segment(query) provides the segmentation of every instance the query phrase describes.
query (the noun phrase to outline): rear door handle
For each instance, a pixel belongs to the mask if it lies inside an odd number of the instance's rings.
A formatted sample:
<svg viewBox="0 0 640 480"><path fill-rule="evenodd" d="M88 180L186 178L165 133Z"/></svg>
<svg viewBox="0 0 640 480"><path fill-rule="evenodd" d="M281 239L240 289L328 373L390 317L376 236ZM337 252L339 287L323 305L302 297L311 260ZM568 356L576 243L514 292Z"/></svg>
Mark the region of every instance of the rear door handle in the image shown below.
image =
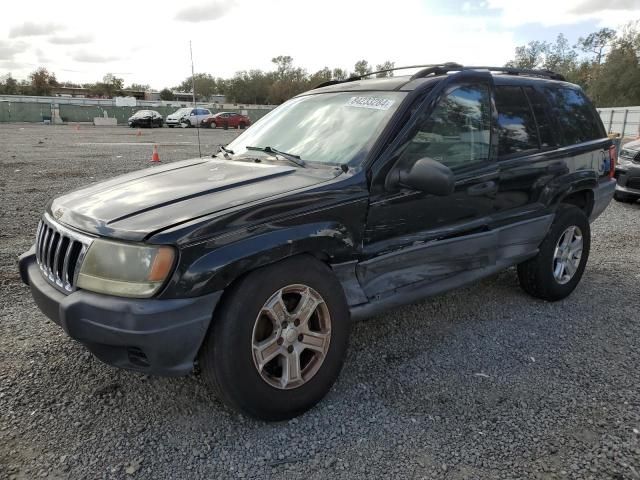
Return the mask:
<svg viewBox="0 0 640 480"><path fill-rule="evenodd" d="M471 196L477 196L484 195L490 193L497 193L497 185L495 181L492 180L471 186L467 190L467 194Z"/></svg>

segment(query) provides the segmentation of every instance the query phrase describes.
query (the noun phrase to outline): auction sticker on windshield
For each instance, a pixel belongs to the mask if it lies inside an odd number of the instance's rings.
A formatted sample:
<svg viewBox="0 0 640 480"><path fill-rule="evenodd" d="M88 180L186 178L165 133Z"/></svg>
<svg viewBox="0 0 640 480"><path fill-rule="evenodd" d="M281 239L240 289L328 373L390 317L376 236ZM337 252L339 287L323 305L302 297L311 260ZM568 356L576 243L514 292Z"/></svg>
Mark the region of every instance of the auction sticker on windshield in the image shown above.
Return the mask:
<svg viewBox="0 0 640 480"><path fill-rule="evenodd" d="M394 100L384 98L376 97L359 96L355 96L350 98L346 104L346 106L356 107L361 108L366 108L380 110L387 110L394 104Z"/></svg>

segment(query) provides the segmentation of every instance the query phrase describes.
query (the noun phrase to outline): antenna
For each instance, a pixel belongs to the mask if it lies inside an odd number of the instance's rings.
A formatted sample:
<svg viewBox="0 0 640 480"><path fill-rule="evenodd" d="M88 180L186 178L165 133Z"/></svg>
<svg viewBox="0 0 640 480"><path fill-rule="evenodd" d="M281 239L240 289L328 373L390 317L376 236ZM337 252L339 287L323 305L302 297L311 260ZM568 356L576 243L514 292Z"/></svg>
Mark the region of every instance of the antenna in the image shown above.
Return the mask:
<svg viewBox="0 0 640 480"><path fill-rule="evenodd" d="M189 44L191 61L192 81L192 89L193 101L194 109L197 109L196 99L195 82L194 66L192 48L192 43L190 39ZM196 126L198 145L199 157L202 157L199 131L200 127L200 121L198 120L198 116L196 116Z"/></svg>

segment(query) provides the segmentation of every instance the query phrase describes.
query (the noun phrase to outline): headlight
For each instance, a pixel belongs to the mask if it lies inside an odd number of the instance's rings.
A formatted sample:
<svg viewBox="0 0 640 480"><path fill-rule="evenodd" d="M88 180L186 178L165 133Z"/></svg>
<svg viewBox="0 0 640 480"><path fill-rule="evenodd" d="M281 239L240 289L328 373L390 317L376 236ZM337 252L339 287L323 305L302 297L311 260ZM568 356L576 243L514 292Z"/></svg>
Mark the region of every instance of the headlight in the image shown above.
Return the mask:
<svg viewBox="0 0 640 480"><path fill-rule="evenodd" d="M171 271L175 260L175 249L169 246L153 246L130 244L97 239L93 241L82 263L78 278L77 287L96 292L120 296L141 298L150 297L158 291Z"/></svg>

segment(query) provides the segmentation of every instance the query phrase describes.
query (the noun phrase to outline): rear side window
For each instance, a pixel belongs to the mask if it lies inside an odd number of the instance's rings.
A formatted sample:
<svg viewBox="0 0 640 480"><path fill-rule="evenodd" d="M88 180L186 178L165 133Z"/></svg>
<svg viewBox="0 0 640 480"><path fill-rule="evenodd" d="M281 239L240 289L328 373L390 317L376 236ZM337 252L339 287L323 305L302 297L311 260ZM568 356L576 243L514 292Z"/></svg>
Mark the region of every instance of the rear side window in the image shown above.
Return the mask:
<svg viewBox="0 0 640 480"><path fill-rule="evenodd" d="M499 141L498 153L501 157L539 149L538 133L536 123L528 101L521 87L515 86L496 86L496 106L498 113Z"/></svg>
<svg viewBox="0 0 640 480"><path fill-rule="evenodd" d="M548 105L544 96L532 87L524 87L524 89L534 113L537 125L541 149L559 146L554 132L554 131L548 109Z"/></svg>
<svg viewBox="0 0 640 480"><path fill-rule="evenodd" d="M545 90L554 111L557 117L562 132L564 145L572 145L596 139L602 138L603 134L599 121L592 106L583 93L577 89L559 87L561 88L546 88Z"/></svg>

